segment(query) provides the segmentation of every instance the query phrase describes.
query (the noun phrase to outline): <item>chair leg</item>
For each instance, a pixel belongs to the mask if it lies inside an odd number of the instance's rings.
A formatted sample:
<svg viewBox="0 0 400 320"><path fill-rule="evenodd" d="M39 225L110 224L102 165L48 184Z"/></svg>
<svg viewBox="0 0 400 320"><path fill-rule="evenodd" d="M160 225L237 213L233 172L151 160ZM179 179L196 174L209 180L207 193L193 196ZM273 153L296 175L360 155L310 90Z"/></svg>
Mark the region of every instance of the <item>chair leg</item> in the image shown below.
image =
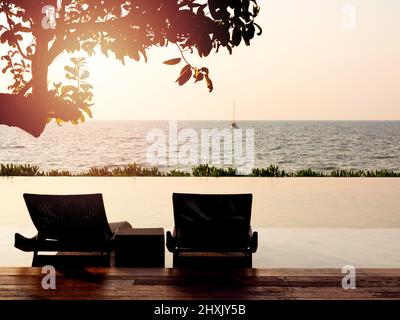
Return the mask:
<svg viewBox="0 0 400 320"><path fill-rule="evenodd" d="M247 256L246 259L247 260L246 263L246 267L251 268L252 268L252 253L247 253L246 256Z"/></svg>
<svg viewBox="0 0 400 320"><path fill-rule="evenodd" d="M106 254L106 267L111 267L112 263L112 256L111 251L108 251Z"/></svg>
<svg viewBox="0 0 400 320"><path fill-rule="evenodd" d="M36 251L35 250L33 254L32 267L39 267L41 266L39 262L40 258L39 260L38 252Z"/></svg>
<svg viewBox="0 0 400 320"><path fill-rule="evenodd" d="M180 266L180 264L179 253L175 252L173 254L173 267L176 268Z"/></svg>

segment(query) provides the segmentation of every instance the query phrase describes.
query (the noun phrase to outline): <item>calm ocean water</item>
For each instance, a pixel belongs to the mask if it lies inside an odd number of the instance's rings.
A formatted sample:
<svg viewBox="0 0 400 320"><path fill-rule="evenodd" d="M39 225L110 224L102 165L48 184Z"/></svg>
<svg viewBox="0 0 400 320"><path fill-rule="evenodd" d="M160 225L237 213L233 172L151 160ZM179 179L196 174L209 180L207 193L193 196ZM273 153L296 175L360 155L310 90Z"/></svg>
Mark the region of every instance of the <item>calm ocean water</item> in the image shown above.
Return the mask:
<svg viewBox="0 0 400 320"><path fill-rule="evenodd" d="M240 129L254 129L255 167L263 167L274 164L288 171L309 168L316 170L329 171L336 169L381 169L400 170L400 121L387 121L383 122L373 121L238 121ZM150 129L162 129L168 136L168 122L142 121L93 121L77 126L67 125L60 127L53 125L48 126L42 136L36 139L18 129L0 126L0 163L26 163L38 165L43 169L63 169L78 172L94 166L119 166L134 162L144 165L150 165L145 157L150 143L145 139ZM185 128L191 128L200 133L200 129L225 129L230 127L229 121L178 121L178 132ZM182 170L189 170L194 165L160 165L162 169L178 168ZM200 148L199 141L195 148Z"/></svg>

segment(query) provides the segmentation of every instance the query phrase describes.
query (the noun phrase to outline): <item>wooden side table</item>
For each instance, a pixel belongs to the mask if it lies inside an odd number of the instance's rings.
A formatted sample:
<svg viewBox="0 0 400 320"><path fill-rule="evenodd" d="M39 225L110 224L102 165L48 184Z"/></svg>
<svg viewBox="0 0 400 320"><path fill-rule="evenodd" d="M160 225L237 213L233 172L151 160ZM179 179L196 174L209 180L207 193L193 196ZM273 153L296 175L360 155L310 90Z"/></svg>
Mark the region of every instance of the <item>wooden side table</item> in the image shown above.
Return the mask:
<svg viewBox="0 0 400 320"><path fill-rule="evenodd" d="M122 229L115 234L115 267L156 267L161 268L165 267L165 245L164 228L134 228L132 229Z"/></svg>

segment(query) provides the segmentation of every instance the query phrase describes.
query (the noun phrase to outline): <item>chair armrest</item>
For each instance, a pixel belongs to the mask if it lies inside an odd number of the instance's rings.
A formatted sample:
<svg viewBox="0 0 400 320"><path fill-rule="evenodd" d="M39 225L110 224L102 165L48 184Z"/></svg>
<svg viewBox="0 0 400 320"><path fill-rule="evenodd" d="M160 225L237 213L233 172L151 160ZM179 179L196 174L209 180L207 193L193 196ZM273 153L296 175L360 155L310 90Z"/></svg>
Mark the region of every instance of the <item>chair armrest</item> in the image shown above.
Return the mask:
<svg viewBox="0 0 400 320"><path fill-rule="evenodd" d="M14 247L23 251L27 252L36 251L37 235L32 238L27 238L22 235L16 232L15 237Z"/></svg>
<svg viewBox="0 0 400 320"><path fill-rule="evenodd" d="M250 245L250 250L253 254L254 253L257 251L258 245L258 231L257 233L256 231L251 234L249 243Z"/></svg>
<svg viewBox="0 0 400 320"><path fill-rule="evenodd" d="M168 251L173 253L177 251L176 243L175 238L170 231L167 231L166 236L166 244Z"/></svg>
<svg viewBox="0 0 400 320"><path fill-rule="evenodd" d="M109 226L114 237L118 232L119 230L128 229L132 229L132 225L128 222L126 221L122 221L120 222L113 222L109 223Z"/></svg>

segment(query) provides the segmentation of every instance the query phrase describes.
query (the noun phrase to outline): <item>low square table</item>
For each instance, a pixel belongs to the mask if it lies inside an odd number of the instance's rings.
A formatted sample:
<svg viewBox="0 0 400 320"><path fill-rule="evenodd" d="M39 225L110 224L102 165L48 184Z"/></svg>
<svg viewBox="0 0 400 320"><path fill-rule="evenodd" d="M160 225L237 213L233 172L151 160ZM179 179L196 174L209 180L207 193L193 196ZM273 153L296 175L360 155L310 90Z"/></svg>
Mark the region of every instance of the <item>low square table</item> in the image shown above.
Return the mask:
<svg viewBox="0 0 400 320"><path fill-rule="evenodd" d="M123 229L118 231L115 235L115 267L144 267L165 268L165 245L164 228L134 228L132 229Z"/></svg>

